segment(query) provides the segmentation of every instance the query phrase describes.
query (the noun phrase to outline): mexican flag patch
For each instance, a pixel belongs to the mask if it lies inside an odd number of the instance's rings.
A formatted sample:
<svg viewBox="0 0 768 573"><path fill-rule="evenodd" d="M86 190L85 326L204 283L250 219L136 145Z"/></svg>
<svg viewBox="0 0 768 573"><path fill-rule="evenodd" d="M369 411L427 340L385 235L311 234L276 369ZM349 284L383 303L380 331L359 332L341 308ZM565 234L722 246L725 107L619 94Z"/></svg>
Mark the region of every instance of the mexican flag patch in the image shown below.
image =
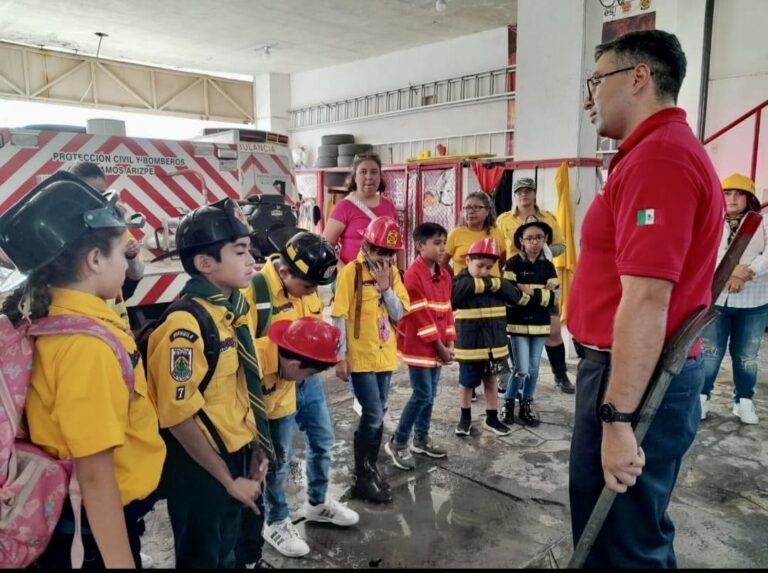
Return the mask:
<svg viewBox="0 0 768 573"><path fill-rule="evenodd" d="M637 213L637 225L639 226L654 225L656 217L655 213L655 209L647 209L643 210L639 210Z"/></svg>

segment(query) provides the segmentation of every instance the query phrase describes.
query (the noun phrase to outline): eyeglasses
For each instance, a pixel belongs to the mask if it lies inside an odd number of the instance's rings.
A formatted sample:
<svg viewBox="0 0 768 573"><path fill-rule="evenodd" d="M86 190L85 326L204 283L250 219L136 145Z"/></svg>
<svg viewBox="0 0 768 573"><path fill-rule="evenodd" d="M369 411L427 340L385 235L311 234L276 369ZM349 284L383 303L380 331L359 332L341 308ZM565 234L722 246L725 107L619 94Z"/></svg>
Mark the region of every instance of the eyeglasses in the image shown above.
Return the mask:
<svg viewBox="0 0 768 573"><path fill-rule="evenodd" d="M593 95L592 91L595 87L599 85L602 80L603 79L616 74L629 71L634 69L637 65L633 66L627 67L603 74L595 74L585 80L586 82L586 87L589 101L593 99Z"/></svg>
<svg viewBox="0 0 768 573"><path fill-rule="evenodd" d="M463 207L464 212L465 211L472 212L481 211L488 208L485 206L472 205L468 205Z"/></svg>
<svg viewBox="0 0 768 573"><path fill-rule="evenodd" d="M523 236L522 241L530 243L535 242L540 242L544 240L545 240L546 236L544 235L533 235L535 236L524 237Z"/></svg>

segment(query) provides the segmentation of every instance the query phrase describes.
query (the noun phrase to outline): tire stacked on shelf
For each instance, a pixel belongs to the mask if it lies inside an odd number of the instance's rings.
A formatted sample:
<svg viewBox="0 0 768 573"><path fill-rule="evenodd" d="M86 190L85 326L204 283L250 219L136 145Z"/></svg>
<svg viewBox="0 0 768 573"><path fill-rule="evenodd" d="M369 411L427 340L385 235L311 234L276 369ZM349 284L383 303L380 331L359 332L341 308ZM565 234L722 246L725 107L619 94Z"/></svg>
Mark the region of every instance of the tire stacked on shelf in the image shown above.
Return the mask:
<svg viewBox="0 0 768 573"><path fill-rule="evenodd" d="M338 148L340 144L349 144L354 142L354 136L350 134L330 134L321 136L321 144L317 149L317 158L315 162L315 167L334 167L338 166Z"/></svg>
<svg viewBox="0 0 768 573"><path fill-rule="evenodd" d="M321 144L317 149L317 158L315 163L315 167L348 167L352 165L355 155L367 153L372 153L373 147L368 144L354 144L354 135L348 134L330 134L322 136L321 140Z"/></svg>
<svg viewBox="0 0 768 573"><path fill-rule="evenodd" d="M355 155L371 153L373 152L373 146L369 144L359 144L349 143L347 144L339 144L338 147L338 159L337 157L338 166L342 166L347 167L352 166Z"/></svg>

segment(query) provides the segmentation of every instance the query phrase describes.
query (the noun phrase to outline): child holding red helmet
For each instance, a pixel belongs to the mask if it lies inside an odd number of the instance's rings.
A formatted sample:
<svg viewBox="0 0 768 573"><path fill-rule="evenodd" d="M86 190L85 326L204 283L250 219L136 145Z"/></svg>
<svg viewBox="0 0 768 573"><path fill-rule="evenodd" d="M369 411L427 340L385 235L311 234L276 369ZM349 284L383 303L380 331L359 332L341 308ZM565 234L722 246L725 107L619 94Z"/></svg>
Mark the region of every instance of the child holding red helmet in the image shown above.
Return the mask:
<svg viewBox="0 0 768 573"><path fill-rule="evenodd" d="M509 371L509 351L506 340L506 306L517 304L522 297L521 291L510 282L502 278L490 276L501 255L497 242L491 236L475 241L470 247L467 254L467 266L454 278L452 298L457 335L455 346L455 357L459 364L459 373L461 417L455 431L458 436L469 436L471 428L471 404L472 390L483 383L486 404L486 418L482 427L498 435L507 435L511 430L498 419L496 375Z"/></svg>
<svg viewBox="0 0 768 573"><path fill-rule="evenodd" d="M336 367L336 376L345 381L351 377L354 393L362 407L362 414L354 439L355 465L355 481L352 492L366 500L381 503L391 501L391 490L378 471L377 460L383 433L383 423L392 372L397 368L397 350L393 323L399 320L410 308L409 298L394 262L395 253L403 248L402 233L397 222L389 217L379 217L370 222L363 235L363 241L358 256L340 271L331 316L342 334L340 345L340 361Z"/></svg>

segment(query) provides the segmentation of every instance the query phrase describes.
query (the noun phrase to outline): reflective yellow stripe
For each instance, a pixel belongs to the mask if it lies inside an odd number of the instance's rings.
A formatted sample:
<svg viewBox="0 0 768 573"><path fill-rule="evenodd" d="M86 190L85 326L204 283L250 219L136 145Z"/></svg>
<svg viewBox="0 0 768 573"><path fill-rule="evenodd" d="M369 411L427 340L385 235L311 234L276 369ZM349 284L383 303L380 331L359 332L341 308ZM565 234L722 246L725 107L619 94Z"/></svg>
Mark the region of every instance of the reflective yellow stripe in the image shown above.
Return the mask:
<svg viewBox="0 0 768 573"><path fill-rule="evenodd" d="M560 286L560 282L558 278L552 278L548 280L546 284L547 288L555 288Z"/></svg>
<svg viewBox="0 0 768 573"><path fill-rule="evenodd" d="M546 307L549 305L550 300L552 293L552 291L546 289L542 289L542 299L541 306Z"/></svg>
<svg viewBox="0 0 768 573"><path fill-rule="evenodd" d="M422 300L416 302L412 302L410 310L412 312L419 309L428 307L428 303L427 301L422 299Z"/></svg>
<svg viewBox="0 0 768 573"><path fill-rule="evenodd" d="M506 307L503 306L499 307L491 307L472 309L459 309L454 312L454 318L457 320L470 319L480 319L493 318L506 317Z"/></svg>
<svg viewBox="0 0 768 573"><path fill-rule="evenodd" d="M522 293L521 299L519 300L518 304L522 306L523 306L527 305L530 301L531 297L527 294L526 293Z"/></svg>
<svg viewBox="0 0 768 573"><path fill-rule="evenodd" d="M482 294L485 290L485 283L482 279L478 278L474 278L475 286L475 293L478 294Z"/></svg>
<svg viewBox="0 0 768 573"><path fill-rule="evenodd" d="M551 331L550 325L525 325L507 324L507 332L511 334L541 335L549 335Z"/></svg>
<svg viewBox="0 0 768 573"><path fill-rule="evenodd" d="M517 280L516 275L517 274L513 272L508 270L504 272L504 278L511 281L515 281Z"/></svg>
<svg viewBox="0 0 768 573"><path fill-rule="evenodd" d="M426 327L417 331L417 335L421 337L423 337L429 334L438 332L437 331L437 327L433 325L433 326Z"/></svg>
<svg viewBox="0 0 768 573"><path fill-rule="evenodd" d="M491 291L496 292L494 291L498 291L501 287L501 279L497 277L491 279Z"/></svg>
<svg viewBox="0 0 768 573"><path fill-rule="evenodd" d="M458 360L480 360L489 359L489 353L493 359L499 359L508 356L509 351L507 345L489 349L488 348L474 349L465 349L455 348L455 358Z"/></svg>

